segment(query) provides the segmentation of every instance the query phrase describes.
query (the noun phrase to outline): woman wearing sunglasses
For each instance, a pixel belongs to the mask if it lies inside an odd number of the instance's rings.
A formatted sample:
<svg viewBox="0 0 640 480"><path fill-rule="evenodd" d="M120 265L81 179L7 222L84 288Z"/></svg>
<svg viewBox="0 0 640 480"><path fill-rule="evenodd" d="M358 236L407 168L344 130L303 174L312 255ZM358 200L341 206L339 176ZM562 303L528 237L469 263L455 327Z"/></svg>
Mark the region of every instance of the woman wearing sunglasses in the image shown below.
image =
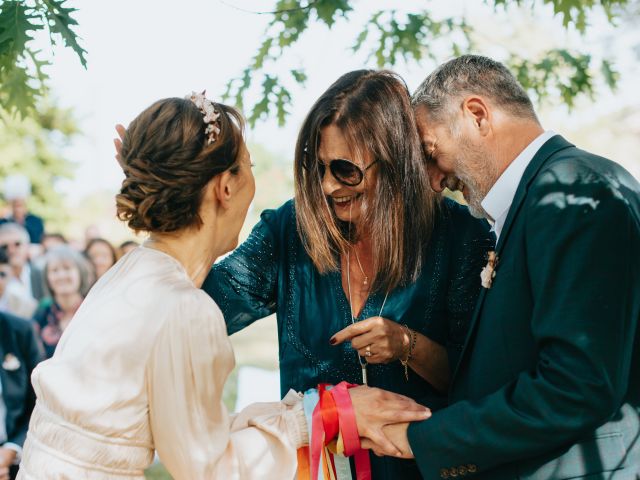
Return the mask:
<svg viewBox="0 0 640 480"><path fill-rule="evenodd" d="M214 266L203 287L222 309L230 334L275 312L278 322L281 389L284 395L290 388L303 391L324 382L334 384L342 380L379 387L404 394L434 408L444 404L449 378L463 344L480 285L479 275L493 240L486 223L472 218L465 207L435 195L429 188L425 164L406 85L392 72L361 70L342 75L314 104L299 133L295 156L295 198L278 209L265 211L248 239L233 254ZM421 478L414 461L372 456L372 476L378 479Z"/></svg>

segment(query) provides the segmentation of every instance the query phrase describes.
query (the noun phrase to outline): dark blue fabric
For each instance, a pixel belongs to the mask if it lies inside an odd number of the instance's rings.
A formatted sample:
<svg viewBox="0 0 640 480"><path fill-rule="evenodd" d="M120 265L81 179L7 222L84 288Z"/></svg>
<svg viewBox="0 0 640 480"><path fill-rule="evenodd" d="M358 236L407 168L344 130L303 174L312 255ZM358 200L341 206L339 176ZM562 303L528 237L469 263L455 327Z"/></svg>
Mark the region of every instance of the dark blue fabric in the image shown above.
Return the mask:
<svg viewBox="0 0 640 480"><path fill-rule="evenodd" d="M290 201L278 209L265 211L248 239L232 254L215 266L202 287L223 310L229 333L238 331L255 321L273 313L277 314L278 324L281 389L283 395L291 388L300 392L324 382L335 384L343 380L361 384L361 372L356 353L349 343L333 347L328 343L331 336L351 323L349 305L341 284L341 276L339 271L321 275L313 265L302 244L296 228L294 202ZM486 252L493 247L494 239L486 222L472 218L466 208L446 198L441 204L431 239L425 247L426 253L421 275L417 282L390 292L382 316L415 329L446 347L453 367L462 349L480 286L479 274L486 261ZM385 365L369 365L368 370L369 385L404 394L436 409L444 404L445 398L434 390L431 385L412 371L407 382L400 362L396 361ZM374 479L421 478L414 462L372 456ZM367 300L359 319L365 319L379 314L384 297L384 293L375 293Z"/></svg>

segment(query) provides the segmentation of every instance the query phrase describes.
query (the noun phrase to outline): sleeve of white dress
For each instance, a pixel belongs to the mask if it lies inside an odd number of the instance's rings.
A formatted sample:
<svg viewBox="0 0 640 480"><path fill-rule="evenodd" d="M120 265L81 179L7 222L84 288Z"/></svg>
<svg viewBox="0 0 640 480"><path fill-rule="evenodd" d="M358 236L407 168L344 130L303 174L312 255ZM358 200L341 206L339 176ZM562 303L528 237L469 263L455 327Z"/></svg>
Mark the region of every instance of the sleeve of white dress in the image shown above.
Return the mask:
<svg viewBox="0 0 640 480"><path fill-rule="evenodd" d="M155 447L163 463L175 480L216 479L292 479L295 475L297 464L296 450L309 442L302 402L279 402L251 405L232 420L221 399L225 382L234 365L234 356L221 312L204 292L196 291L191 295L187 295L159 332L147 366L147 386L149 397L149 413Z"/></svg>

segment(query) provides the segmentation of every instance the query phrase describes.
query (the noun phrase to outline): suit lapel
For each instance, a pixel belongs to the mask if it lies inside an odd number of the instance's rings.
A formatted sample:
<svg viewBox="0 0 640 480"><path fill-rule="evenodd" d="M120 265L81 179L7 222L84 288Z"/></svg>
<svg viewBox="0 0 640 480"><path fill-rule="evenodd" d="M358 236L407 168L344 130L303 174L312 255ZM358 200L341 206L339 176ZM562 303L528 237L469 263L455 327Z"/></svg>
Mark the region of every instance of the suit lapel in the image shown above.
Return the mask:
<svg viewBox="0 0 640 480"><path fill-rule="evenodd" d="M518 214L521 208L531 183L536 177L539 171L549 158L559 151L575 146L559 135L556 135L551 138L538 150L525 170L517 189L502 230L496 248L496 253L499 258L514 221ZM489 289L482 288L476 304L465 343L459 360L452 378L451 384L452 386L463 362L466 353L470 346L475 328L482 309L482 305ZM499 273L499 263L495 271Z"/></svg>
<svg viewBox="0 0 640 480"><path fill-rule="evenodd" d="M2 365L4 362L5 355L10 351L9 340L9 332L6 331L5 320L3 317L2 313L0 313L0 381L2 385L2 396L6 407L7 401L7 382L6 373Z"/></svg>

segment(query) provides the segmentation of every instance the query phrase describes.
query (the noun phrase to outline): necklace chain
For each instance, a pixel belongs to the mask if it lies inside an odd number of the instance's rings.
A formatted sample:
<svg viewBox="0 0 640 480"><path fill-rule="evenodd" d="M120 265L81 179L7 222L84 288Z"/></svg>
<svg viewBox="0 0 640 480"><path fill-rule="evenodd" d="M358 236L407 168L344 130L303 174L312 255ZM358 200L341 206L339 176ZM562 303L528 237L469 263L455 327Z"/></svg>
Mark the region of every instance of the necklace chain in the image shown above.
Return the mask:
<svg viewBox="0 0 640 480"><path fill-rule="evenodd" d="M363 275L364 278L363 283L364 286L368 286L369 282L369 278L366 274L364 270L360 261L359 256L354 244L353 248L357 262L358 265L360 270Z"/></svg>
<svg viewBox="0 0 640 480"><path fill-rule="evenodd" d="M357 320L354 314L351 290L350 277L350 250L347 250L347 282L349 301L351 319L351 323L354 324ZM364 385L368 385L367 372L367 362L365 358L364 362L362 358L356 350L357 359L362 371L362 381ZM381 316L385 306L389 293L387 290L378 315ZM356 258L361 269L364 275L364 270L363 270L357 255L357 250L356 253ZM350 207L349 212L350 222L351 220L351 204ZM364 279L367 279L366 274ZM350 236L350 229L349 231L349 238Z"/></svg>

